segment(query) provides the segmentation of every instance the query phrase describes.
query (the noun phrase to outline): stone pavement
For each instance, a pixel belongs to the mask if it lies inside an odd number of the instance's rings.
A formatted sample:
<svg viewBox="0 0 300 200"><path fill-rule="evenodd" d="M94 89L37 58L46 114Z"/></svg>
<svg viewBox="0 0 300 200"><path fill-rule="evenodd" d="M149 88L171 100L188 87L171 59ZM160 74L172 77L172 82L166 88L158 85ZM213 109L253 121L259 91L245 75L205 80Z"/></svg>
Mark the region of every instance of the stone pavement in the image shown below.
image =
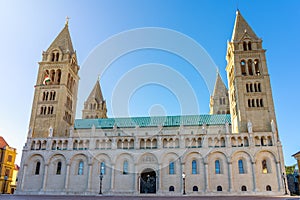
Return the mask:
<svg viewBox="0 0 300 200"><path fill-rule="evenodd" d="M269 200L273 199L280 200L300 200L300 197L283 196L279 197L261 196L74 196L70 195L66 196L62 195L61 196L49 195L0 195L0 199L7 200L36 200L40 199L47 200L62 200L66 199L70 200L153 200L151 199L160 200L204 200L208 199L213 200L240 200L238 199L247 200Z"/></svg>

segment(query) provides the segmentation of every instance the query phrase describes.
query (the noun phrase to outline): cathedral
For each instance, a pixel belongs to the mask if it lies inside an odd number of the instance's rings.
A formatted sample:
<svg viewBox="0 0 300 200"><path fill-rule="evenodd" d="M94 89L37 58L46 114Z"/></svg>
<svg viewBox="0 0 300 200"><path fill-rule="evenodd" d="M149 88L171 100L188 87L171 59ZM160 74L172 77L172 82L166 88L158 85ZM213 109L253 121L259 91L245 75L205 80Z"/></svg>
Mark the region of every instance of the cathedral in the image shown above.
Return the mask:
<svg viewBox="0 0 300 200"><path fill-rule="evenodd" d="M197 115L144 117L108 118L106 103L98 80L85 101L81 119L75 119L80 68L77 62L76 52L73 47L67 23L45 52L43 51L37 76L27 139L23 150L17 190L17 194L124 195L252 195L283 195L286 187L283 177L285 171L283 154L277 126L269 74L262 42L240 13L237 11L231 40L227 43L226 66L228 89L218 73L213 93L210 99L210 114Z"/></svg>

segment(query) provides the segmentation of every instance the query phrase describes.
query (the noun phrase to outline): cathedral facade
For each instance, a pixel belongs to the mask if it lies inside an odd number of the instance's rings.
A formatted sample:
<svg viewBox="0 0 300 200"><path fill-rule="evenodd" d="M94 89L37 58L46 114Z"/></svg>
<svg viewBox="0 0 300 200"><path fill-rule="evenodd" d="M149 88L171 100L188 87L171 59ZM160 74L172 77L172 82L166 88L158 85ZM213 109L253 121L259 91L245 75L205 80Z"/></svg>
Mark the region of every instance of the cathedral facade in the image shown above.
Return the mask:
<svg viewBox="0 0 300 200"><path fill-rule="evenodd" d="M282 148L278 133L273 100L265 53L260 40L239 11L237 11L232 38L227 47L227 70L228 90L218 74L214 90L210 100L210 113L202 115L148 117L108 118L106 104L98 80L84 104L82 119L75 119L76 106L79 77L79 68L67 24L43 54L38 73L27 140L23 149L17 194L46 194L127 195L231 195L275 195L284 194L285 185L281 176L285 173Z"/></svg>

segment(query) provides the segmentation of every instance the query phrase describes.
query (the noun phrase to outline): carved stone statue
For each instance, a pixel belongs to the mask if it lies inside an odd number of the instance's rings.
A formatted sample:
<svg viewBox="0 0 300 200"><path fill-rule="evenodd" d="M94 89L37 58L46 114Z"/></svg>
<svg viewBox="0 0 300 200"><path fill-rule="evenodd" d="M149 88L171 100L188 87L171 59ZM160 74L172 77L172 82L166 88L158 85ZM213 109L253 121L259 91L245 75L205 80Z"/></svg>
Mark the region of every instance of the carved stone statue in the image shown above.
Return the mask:
<svg viewBox="0 0 300 200"><path fill-rule="evenodd" d="M73 130L74 130L73 126L70 126L69 129L69 136L72 137L73 135Z"/></svg>
<svg viewBox="0 0 300 200"><path fill-rule="evenodd" d="M229 123L227 121L225 124L225 133L228 134L229 134Z"/></svg>
<svg viewBox="0 0 300 200"><path fill-rule="evenodd" d="M49 135L47 136L52 137L53 135L53 129L51 125L49 128Z"/></svg>
<svg viewBox="0 0 300 200"><path fill-rule="evenodd" d="M91 128L92 129L92 133L95 133L96 128L94 124L93 124Z"/></svg>
<svg viewBox="0 0 300 200"><path fill-rule="evenodd" d="M202 127L202 133L205 134L206 134L206 124L203 124Z"/></svg>
<svg viewBox="0 0 300 200"><path fill-rule="evenodd" d="M276 125L273 119L271 121L271 127L272 133L275 133L276 131Z"/></svg>
<svg viewBox="0 0 300 200"><path fill-rule="evenodd" d="M252 123L249 119L247 124L248 132L248 133L252 133L253 132L252 129Z"/></svg>

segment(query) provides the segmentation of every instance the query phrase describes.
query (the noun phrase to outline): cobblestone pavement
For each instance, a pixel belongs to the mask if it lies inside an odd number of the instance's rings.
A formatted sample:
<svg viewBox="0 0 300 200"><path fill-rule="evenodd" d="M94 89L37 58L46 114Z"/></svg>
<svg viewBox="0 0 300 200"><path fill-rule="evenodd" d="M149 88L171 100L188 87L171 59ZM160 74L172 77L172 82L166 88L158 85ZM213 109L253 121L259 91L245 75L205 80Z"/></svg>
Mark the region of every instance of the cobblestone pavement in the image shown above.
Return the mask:
<svg viewBox="0 0 300 200"><path fill-rule="evenodd" d="M122 200L153 200L151 199L160 200L204 200L208 199L219 200L236 200L240 199L245 200L269 200L273 199L280 200L300 200L300 197L281 196L281 197L259 196L74 196L70 195L66 196L44 195L0 195L0 199L15 200L35 200L39 199L48 200L62 200L66 199L71 200Z"/></svg>

